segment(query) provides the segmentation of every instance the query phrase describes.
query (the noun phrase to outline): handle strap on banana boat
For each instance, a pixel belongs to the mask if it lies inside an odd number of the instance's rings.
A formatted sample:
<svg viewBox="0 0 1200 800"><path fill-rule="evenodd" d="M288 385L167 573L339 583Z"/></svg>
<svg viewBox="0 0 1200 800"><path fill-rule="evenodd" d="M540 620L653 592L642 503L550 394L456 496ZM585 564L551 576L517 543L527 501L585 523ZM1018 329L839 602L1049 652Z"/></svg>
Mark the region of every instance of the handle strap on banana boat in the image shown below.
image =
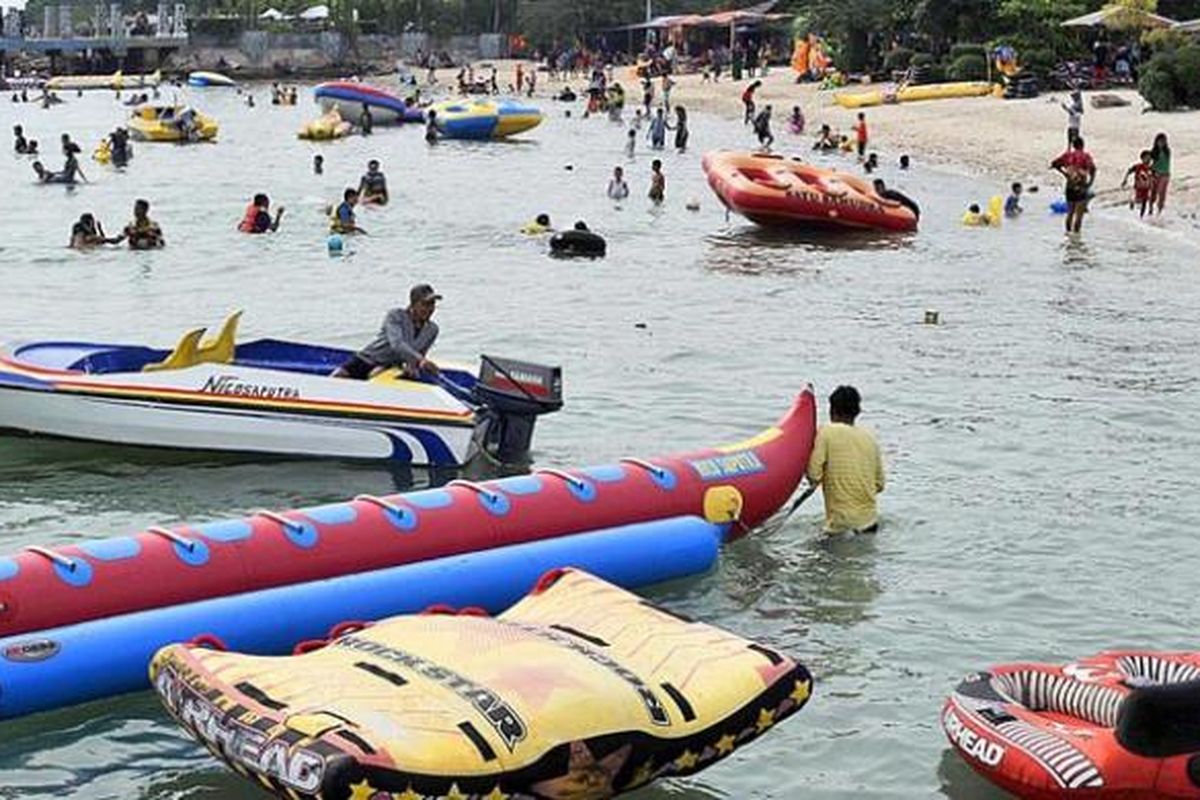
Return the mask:
<svg viewBox="0 0 1200 800"><path fill-rule="evenodd" d="M562 470L549 468L534 470L533 475L546 475L558 478L569 484L577 490L584 491L587 487L585 481Z"/></svg>
<svg viewBox="0 0 1200 800"><path fill-rule="evenodd" d="M811 484L795 499L790 507L786 511L776 515L761 526L760 530L760 534L771 534L781 529L800 506L812 496L816 492L821 484Z"/></svg>
<svg viewBox="0 0 1200 800"><path fill-rule="evenodd" d="M59 566L73 573L78 568L78 562L74 559L56 552L48 548L40 546L27 546L23 550L38 555L47 559Z"/></svg>
<svg viewBox="0 0 1200 800"><path fill-rule="evenodd" d="M146 529L146 532L163 538L185 549L189 552L193 552L197 545L196 541L168 529L161 527L153 527Z"/></svg>
<svg viewBox="0 0 1200 800"><path fill-rule="evenodd" d="M478 483L460 479L456 479L449 482L446 486L451 487L459 486L477 494L484 498L488 503L493 504L499 502L500 498L499 494L490 490Z"/></svg>
<svg viewBox="0 0 1200 800"><path fill-rule="evenodd" d="M666 469L643 459L637 458L628 457L619 459L619 463L627 464L638 467L651 473L656 477L660 479L664 478L667 473Z"/></svg>
<svg viewBox="0 0 1200 800"><path fill-rule="evenodd" d="M289 519L273 511L259 509L253 512L251 516L263 517L276 523L288 530L295 532L304 532L304 526L300 523L294 520Z"/></svg>
<svg viewBox="0 0 1200 800"><path fill-rule="evenodd" d="M404 513L405 509L377 496L368 494L360 494L352 498L356 501L369 503L393 514L400 515Z"/></svg>

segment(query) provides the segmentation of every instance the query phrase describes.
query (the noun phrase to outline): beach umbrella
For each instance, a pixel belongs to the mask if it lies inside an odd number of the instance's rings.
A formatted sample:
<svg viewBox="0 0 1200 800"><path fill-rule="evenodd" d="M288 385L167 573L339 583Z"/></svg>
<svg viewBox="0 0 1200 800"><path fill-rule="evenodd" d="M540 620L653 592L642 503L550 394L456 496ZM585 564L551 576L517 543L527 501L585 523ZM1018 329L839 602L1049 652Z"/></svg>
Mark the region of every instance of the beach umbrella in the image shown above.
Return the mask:
<svg viewBox="0 0 1200 800"><path fill-rule="evenodd" d="M1098 11L1061 22L1062 27L1075 28L1089 28L1100 27L1117 29L1124 28L1169 28L1177 24L1174 20L1150 12L1117 5L1108 5Z"/></svg>

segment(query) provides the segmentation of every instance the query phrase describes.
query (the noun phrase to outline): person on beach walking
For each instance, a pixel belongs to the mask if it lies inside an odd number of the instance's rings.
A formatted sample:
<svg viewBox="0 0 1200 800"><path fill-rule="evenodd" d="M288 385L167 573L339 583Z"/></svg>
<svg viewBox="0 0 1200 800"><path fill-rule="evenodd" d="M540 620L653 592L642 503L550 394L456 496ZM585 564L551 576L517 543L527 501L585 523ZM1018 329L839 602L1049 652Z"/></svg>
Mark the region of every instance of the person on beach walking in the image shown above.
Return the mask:
<svg viewBox="0 0 1200 800"><path fill-rule="evenodd" d="M775 139L770 128L770 124L772 112L772 106L768 104L763 109L755 118L753 124L755 133L758 138L760 146L764 151L769 151L774 143Z"/></svg>
<svg viewBox="0 0 1200 800"><path fill-rule="evenodd" d="M1085 141L1080 137L1076 137L1070 150L1062 154L1051 163L1051 168L1062 174L1066 181L1065 196L1068 207L1065 224L1068 233L1080 233L1091 196L1091 188L1096 176L1096 167L1091 155L1085 149Z"/></svg>
<svg viewBox="0 0 1200 800"><path fill-rule="evenodd" d="M1120 186L1125 189L1131 175L1134 179L1134 193L1130 201L1130 209L1138 208L1140 217L1144 218L1152 203L1152 197L1154 188L1153 153L1150 149L1141 152L1139 161L1128 169Z"/></svg>
<svg viewBox="0 0 1200 800"><path fill-rule="evenodd" d="M750 124L754 122L756 114L755 97L756 90L763 84L759 80L755 80L743 91L741 98L744 108L744 124Z"/></svg>
<svg viewBox="0 0 1200 800"><path fill-rule="evenodd" d="M1155 138L1151 151L1152 159L1153 181L1151 207L1156 209L1155 214L1161 214L1165 206L1171 171L1171 151L1166 133L1159 133Z"/></svg>

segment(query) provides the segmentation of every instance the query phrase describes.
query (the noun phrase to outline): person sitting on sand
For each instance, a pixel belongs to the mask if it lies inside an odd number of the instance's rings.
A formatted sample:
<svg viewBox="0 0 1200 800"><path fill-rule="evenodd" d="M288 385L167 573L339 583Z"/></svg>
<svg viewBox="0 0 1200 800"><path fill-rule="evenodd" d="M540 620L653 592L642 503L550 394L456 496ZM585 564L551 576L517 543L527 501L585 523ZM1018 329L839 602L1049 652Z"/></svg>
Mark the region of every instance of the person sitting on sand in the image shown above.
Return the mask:
<svg viewBox="0 0 1200 800"><path fill-rule="evenodd" d="M378 160L373 159L368 162L367 171L361 178L358 190L362 204L386 205L389 201L389 196L385 174L380 171L380 164Z"/></svg>
<svg viewBox="0 0 1200 800"><path fill-rule="evenodd" d="M607 197L612 200L620 201L628 198L630 191L628 185L624 179L624 172L622 167L615 166L607 190Z"/></svg>
<svg viewBox="0 0 1200 800"><path fill-rule="evenodd" d="M84 213L72 227L69 247L73 249L90 249L94 247L111 244L119 244L124 240L124 236L116 237L107 237L100 223L89 213Z"/></svg>
<svg viewBox="0 0 1200 800"><path fill-rule="evenodd" d="M148 250L161 248L165 246L165 239L159 225L148 217L150 205L146 199L139 199L135 201L134 212L134 219L124 228L124 236L131 250Z"/></svg>
<svg viewBox="0 0 1200 800"><path fill-rule="evenodd" d="M1005 216L1010 219L1014 219L1019 217L1023 214L1024 210L1020 203L1023 187L1020 182L1014 182L1011 187L1011 192L1005 202L1004 211Z"/></svg>
<svg viewBox="0 0 1200 800"><path fill-rule="evenodd" d="M535 236L553 232L550 215L544 213L540 213L534 220L523 225L520 232L525 235Z"/></svg>
<svg viewBox="0 0 1200 800"><path fill-rule="evenodd" d="M410 289L410 302L407 308L395 308L387 313L377 337L333 372L331 377L366 380L384 369L400 366L407 377L418 378L426 374L436 376L441 373L438 365L426 357L438 337L439 328L431 319L436 309L436 303L443 298L428 284L418 284Z"/></svg>
<svg viewBox="0 0 1200 800"><path fill-rule="evenodd" d="M887 187L885 183L882 179L874 179L873 186L876 195L883 200L899 203L904 206L910 209L919 220L921 213L919 205L913 200L902 192Z"/></svg>
<svg viewBox="0 0 1200 800"><path fill-rule="evenodd" d="M252 202L247 208L243 219L237 228L240 232L251 234L261 234L277 231L285 208L280 207L272 219L270 211L270 200L266 194L260 193L255 195Z"/></svg>
<svg viewBox="0 0 1200 800"><path fill-rule="evenodd" d="M330 219L330 232L341 234L366 234L366 231L357 225L354 209L359 201L359 192L353 188L346 188L343 194L343 200L337 207Z"/></svg>
<svg viewBox="0 0 1200 800"><path fill-rule="evenodd" d="M808 464L807 477L811 484L822 488L825 506L824 531L829 534L854 532L859 533L875 533L878 529L877 495L885 489L884 465L878 443L872 433L854 424L861 411L861 396L853 386L840 386L829 396L829 422L818 431Z"/></svg>

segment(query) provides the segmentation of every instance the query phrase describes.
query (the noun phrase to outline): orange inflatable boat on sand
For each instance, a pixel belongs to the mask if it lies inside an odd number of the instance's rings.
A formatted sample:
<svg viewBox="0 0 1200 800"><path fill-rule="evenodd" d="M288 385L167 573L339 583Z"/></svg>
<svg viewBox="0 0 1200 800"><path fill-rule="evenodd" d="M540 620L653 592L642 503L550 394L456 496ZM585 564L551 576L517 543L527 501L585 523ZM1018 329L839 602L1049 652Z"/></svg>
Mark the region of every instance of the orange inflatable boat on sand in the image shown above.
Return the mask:
<svg viewBox="0 0 1200 800"><path fill-rule="evenodd" d="M761 225L824 228L870 229L903 232L917 229L917 216L911 209L900 203L879 197L871 185L854 176L813 166L796 159L770 154L718 151L706 155L703 160L703 168L712 189L728 208Z"/></svg>

